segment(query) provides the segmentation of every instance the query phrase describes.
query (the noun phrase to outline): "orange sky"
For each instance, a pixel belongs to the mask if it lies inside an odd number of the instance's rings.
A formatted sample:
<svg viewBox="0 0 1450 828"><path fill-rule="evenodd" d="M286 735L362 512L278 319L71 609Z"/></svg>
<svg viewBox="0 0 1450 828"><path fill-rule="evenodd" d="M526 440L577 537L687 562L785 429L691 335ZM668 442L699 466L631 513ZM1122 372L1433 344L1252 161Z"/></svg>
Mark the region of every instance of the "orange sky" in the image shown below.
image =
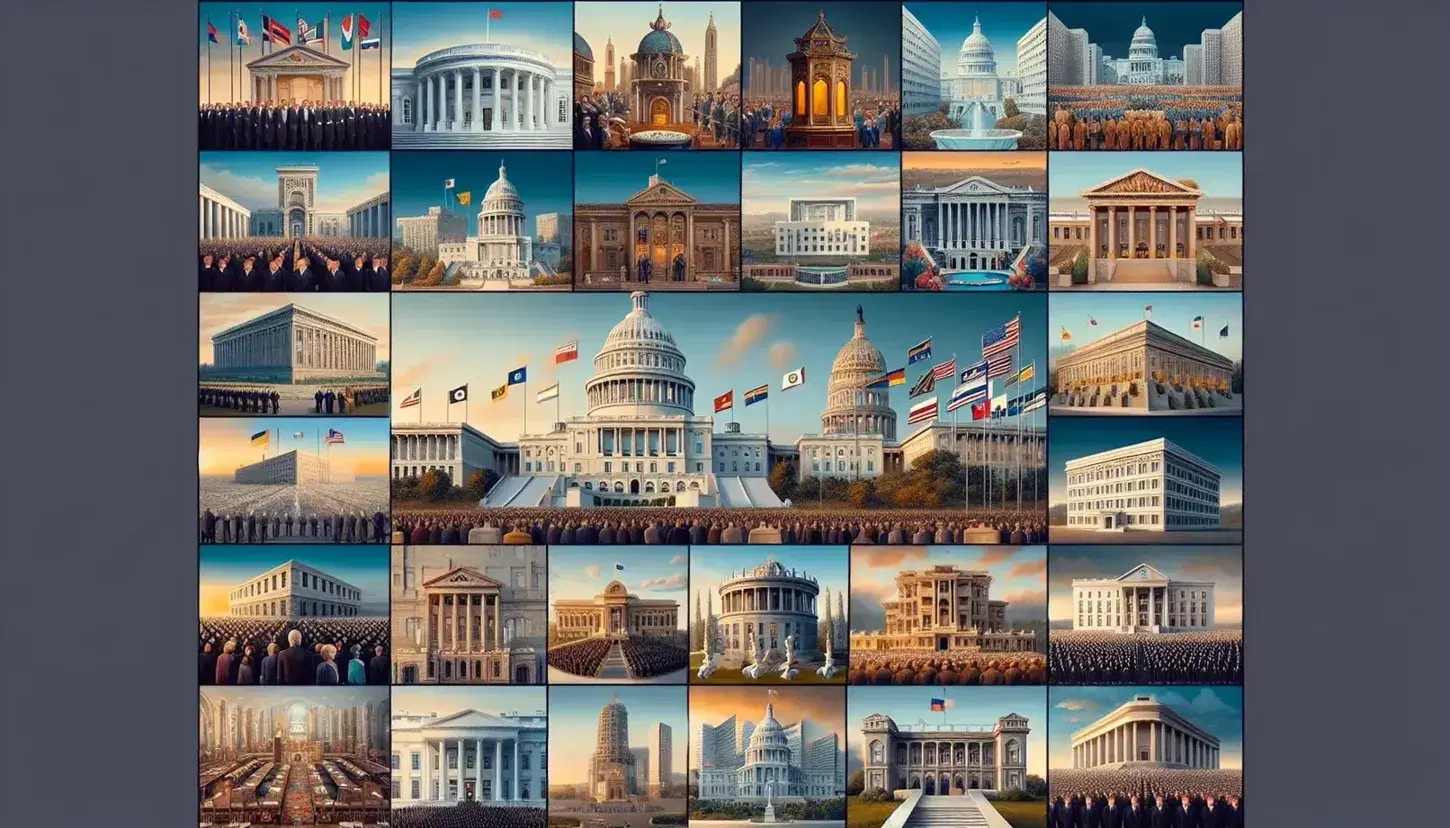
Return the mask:
<svg viewBox="0 0 1450 828"><path fill-rule="evenodd" d="M774 704L774 717L786 728L805 718L837 736L843 749L845 745L845 687L777 687L778 695L770 696L768 687L717 687L691 686L689 693L689 710L691 727L701 723L716 724L733 714L741 721L759 722L768 703Z"/></svg>
<svg viewBox="0 0 1450 828"><path fill-rule="evenodd" d="M335 427L345 432L347 443L323 448L321 454L335 464L334 469L349 469L356 477L387 476L389 463L385 421L381 428L363 421L338 424L338 420L320 418L314 421L304 421L297 418L274 418L262 421L256 418L214 419L201 419L198 464L201 475L229 475L237 468L263 459L264 449L250 445L250 433L268 428L272 430L271 442L265 453L268 458L293 449L318 454L316 431ZM299 439L292 436L298 430L305 436Z"/></svg>
<svg viewBox="0 0 1450 828"><path fill-rule="evenodd" d="M1046 172L1046 154L1042 152L1025 151L983 152L961 153L939 152L903 152L903 169L970 170L981 172L996 170L1017 170Z"/></svg>

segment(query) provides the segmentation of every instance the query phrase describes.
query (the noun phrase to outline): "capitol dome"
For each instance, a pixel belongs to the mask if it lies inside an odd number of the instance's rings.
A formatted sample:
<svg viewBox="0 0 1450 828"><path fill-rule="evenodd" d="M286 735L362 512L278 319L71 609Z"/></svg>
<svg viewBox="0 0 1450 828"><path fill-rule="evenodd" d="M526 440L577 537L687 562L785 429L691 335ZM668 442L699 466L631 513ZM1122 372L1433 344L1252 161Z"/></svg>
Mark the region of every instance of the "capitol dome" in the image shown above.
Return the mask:
<svg viewBox="0 0 1450 828"><path fill-rule="evenodd" d="M485 201L491 201L497 199L511 199L517 201L521 201L519 194L513 185L506 177L506 167L501 160L498 179L486 190Z"/></svg>
<svg viewBox="0 0 1450 828"><path fill-rule="evenodd" d="M990 74L996 75L995 52L989 40L982 32L979 18L975 18L972 33L964 39L959 54L959 64L986 65L990 67Z"/></svg>
<svg viewBox="0 0 1450 828"><path fill-rule="evenodd" d="M576 31L573 36L573 49L574 53L592 61L593 59L592 50L586 40L579 34Z"/></svg>
<svg viewBox="0 0 1450 828"><path fill-rule="evenodd" d="M643 55L666 54L683 55L684 51L681 42L668 30L671 24L664 19L661 4L657 18L651 25L652 31L644 36L639 45L637 54Z"/></svg>
<svg viewBox="0 0 1450 828"><path fill-rule="evenodd" d="M1153 59L1158 57L1158 51L1156 43L1156 38L1153 32L1146 24L1146 18L1144 17L1140 26L1134 33L1130 44L1129 57L1133 59Z"/></svg>
<svg viewBox="0 0 1450 828"><path fill-rule="evenodd" d="M823 434L877 434L894 441L896 432L896 413L889 405L889 388L865 389L864 385L886 373L886 364L881 352L866 336L863 310L858 306L853 337L839 350L833 362L828 387L827 407L822 416Z"/></svg>
<svg viewBox="0 0 1450 828"><path fill-rule="evenodd" d="M649 293L637 291L631 294L632 309L607 335L603 346L594 359L595 374L586 385L590 415L654 415L693 416L694 382L684 373L686 361L673 337L649 312Z"/></svg>

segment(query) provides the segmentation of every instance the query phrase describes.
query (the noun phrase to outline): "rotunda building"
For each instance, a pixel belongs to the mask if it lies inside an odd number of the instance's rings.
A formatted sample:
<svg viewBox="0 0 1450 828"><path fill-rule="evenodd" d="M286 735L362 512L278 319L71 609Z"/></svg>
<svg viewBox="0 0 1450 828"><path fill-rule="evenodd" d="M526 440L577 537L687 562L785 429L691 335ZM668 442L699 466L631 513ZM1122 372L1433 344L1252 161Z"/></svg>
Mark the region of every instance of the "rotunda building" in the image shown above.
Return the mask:
<svg viewBox="0 0 1450 828"><path fill-rule="evenodd" d="M965 38L959 51L956 76L951 83L951 104L948 117L963 123L966 128L991 128L997 119L1003 117L1003 82L998 71L994 48L983 32L979 17L974 19L972 33ZM973 114L979 107L988 123L974 124Z"/></svg>
<svg viewBox="0 0 1450 828"><path fill-rule="evenodd" d="M799 796L800 768L791 765L791 751L787 731L773 715L773 704L768 704L764 716L751 735L744 756L744 765L738 770L738 796L765 798L768 784L771 798Z"/></svg>
<svg viewBox="0 0 1450 828"><path fill-rule="evenodd" d="M694 383L685 373L686 360L671 334L649 313L649 293L638 291L631 294L632 309L607 335L603 346L594 359L594 374L586 384L589 417L628 416L693 416Z"/></svg>
<svg viewBox="0 0 1450 828"><path fill-rule="evenodd" d="M569 89L559 89L560 72L545 55L522 47L496 43L482 43L453 46L431 52L418 59L412 68L392 71L392 105L395 112L395 133L540 133L552 130L569 131L559 120L560 100L568 97Z"/></svg>
<svg viewBox="0 0 1450 828"><path fill-rule="evenodd" d="M671 24L664 19L661 4L656 21L650 24L651 31L642 38L635 53L630 56L634 65L633 78L631 82L631 107L635 121L659 127L688 122L687 103L686 56L682 45L677 37L669 31Z"/></svg>
<svg viewBox="0 0 1450 828"><path fill-rule="evenodd" d="M497 279L527 279L532 253L532 237L528 234L522 198L507 176L506 167L501 161L498 177L489 187L481 203L476 219L477 252L475 261L470 269L474 278Z"/></svg>
<svg viewBox="0 0 1450 828"><path fill-rule="evenodd" d="M886 363L880 351L866 336L863 309L858 305L853 337L838 351L833 362L827 390L827 406L821 417L823 435L879 435L889 441L896 439L896 413L890 404L888 387L869 389L864 386L886 373Z"/></svg>
<svg viewBox="0 0 1450 828"><path fill-rule="evenodd" d="M751 569L735 573L720 584L717 590L721 608L718 627L726 657L751 658L753 641L758 639L766 650L783 654L786 636L794 636L794 650L802 659L811 660L823 657L817 645L817 601L819 586L816 578L786 567L778 561L769 560Z"/></svg>

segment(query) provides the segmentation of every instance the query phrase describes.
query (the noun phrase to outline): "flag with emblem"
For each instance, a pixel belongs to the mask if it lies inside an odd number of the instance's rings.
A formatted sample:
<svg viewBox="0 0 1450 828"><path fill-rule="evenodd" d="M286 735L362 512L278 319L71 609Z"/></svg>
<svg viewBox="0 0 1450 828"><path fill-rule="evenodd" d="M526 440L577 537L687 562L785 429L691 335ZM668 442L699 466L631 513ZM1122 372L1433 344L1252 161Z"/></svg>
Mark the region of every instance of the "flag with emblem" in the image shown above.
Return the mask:
<svg viewBox="0 0 1450 828"><path fill-rule="evenodd" d="M803 366L785 374L782 379L782 391L798 387L804 384L806 377L806 368Z"/></svg>
<svg viewBox="0 0 1450 828"><path fill-rule="evenodd" d="M748 390L744 393L744 403L746 407L761 401L768 399L768 385L762 385L755 388Z"/></svg>
<svg viewBox="0 0 1450 828"><path fill-rule="evenodd" d="M908 365L930 358L932 353L932 339L929 338L908 349Z"/></svg>
<svg viewBox="0 0 1450 828"><path fill-rule="evenodd" d="M967 405L981 401L989 396L989 381L984 374L970 382L960 385L952 391L947 408L949 413Z"/></svg>
<svg viewBox="0 0 1450 828"><path fill-rule="evenodd" d="M714 412L718 413L733 408L733 390L714 398Z"/></svg>
<svg viewBox="0 0 1450 828"><path fill-rule="evenodd" d="M466 191L455 194L455 196L460 206L469 206L471 202L471 191Z"/></svg>
<svg viewBox="0 0 1450 828"><path fill-rule="evenodd" d="M468 398L468 384L452 389L449 393L449 404L465 402Z"/></svg>
<svg viewBox="0 0 1450 828"><path fill-rule="evenodd" d="M979 380L985 380L989 369L989 364L985 359L969 366L961 372L959 381L964 384L973 383Z"/></svg>
<svg viewBox="0 0 1450 828"><path fill-rule="evenodd" d="M513 370L509 374L507 380L507 385L521 384L527 382L527 368L525 366Z"/></svg>
<svg viewBox="0 0 1450 828"><path fill-rule="evenodd" d="M508 390L508 384L505 384L491 390L491 401L496 402L506 398Z"/></svg>

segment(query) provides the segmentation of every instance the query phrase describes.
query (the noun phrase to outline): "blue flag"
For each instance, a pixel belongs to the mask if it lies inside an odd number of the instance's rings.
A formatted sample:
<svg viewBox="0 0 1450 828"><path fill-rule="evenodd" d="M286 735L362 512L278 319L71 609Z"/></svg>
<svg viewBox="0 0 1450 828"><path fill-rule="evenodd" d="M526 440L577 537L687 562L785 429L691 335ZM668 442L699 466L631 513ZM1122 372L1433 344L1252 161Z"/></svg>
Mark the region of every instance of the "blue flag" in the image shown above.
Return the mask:
<svg viewBox="0 0 1450 828"><path fill-rule="evenodd" d="M520 384L527 382L527 366L515 369L508 374L507 385Z"/></svg>

